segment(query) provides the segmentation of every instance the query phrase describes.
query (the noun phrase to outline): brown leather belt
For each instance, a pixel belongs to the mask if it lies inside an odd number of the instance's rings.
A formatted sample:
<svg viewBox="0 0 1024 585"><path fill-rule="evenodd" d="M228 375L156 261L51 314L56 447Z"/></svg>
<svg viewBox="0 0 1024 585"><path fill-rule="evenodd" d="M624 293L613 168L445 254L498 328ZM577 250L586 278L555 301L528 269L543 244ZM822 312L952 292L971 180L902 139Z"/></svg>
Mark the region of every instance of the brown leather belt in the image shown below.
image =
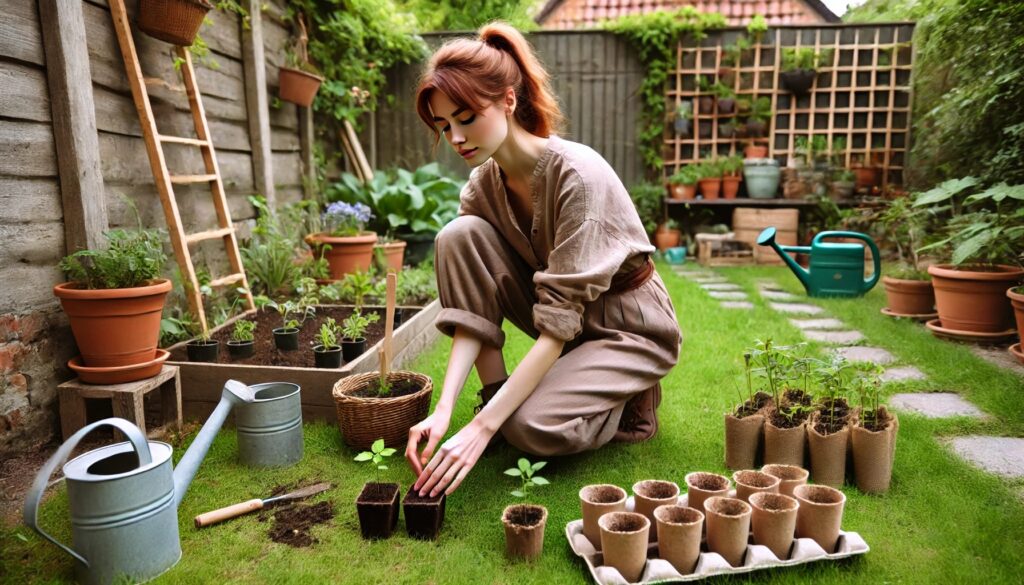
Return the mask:
<svg viewBox="0 0 1024 585"><path fill-rule="evenodd" d="M609 290L609 294L619 294L633 290L638 288L648 281L654 273L654 265L649 256L645 256L644 262L638 267L627 273L621 273L613 276Z"/></svg>

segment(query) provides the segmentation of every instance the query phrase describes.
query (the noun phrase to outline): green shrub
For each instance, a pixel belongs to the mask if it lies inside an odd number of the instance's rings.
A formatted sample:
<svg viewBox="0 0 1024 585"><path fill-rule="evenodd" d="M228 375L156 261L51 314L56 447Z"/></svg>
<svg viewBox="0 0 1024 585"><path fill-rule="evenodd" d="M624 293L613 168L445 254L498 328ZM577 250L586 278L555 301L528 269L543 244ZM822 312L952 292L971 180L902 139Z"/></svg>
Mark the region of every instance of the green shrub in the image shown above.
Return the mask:
<svg viewBox="0 0 1024 585"><path fill-rule="evenodd" d="M241 318L235 322L231 337L231 341L244 342L252 342L254 339L254 334L256 327L256 322Z"/></svg>
<svg viewBox="0 0 1024 585"><path fill-rule="evenodd" d="M103 233L108 241L108 247L100 250L82 250L67 256L61 260L60 267L72 281L87 289L109 289L132 288L142 286L161 276L167 257L164 253L160 236L157 230L134 230L116 229Z"/></svg>

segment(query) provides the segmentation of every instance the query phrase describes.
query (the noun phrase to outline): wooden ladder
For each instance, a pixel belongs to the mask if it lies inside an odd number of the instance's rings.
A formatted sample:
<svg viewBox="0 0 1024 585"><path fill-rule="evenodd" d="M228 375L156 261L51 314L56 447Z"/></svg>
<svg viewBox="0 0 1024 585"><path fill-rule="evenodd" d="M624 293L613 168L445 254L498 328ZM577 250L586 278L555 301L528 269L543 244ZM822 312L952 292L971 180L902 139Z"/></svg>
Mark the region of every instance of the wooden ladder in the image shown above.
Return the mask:
<svg viewBox="0 0 1024 585"><path fill-rule="evenodd" d="M232 223L221 176L190 54L186 47L174 47L181 62L181 70L191 110L197 138L191 138L163 135L159 133L133 39L124 0L109 0L109 4L154 178L164 211L172 246L183 277L187 279L185 290L190 309L198 319L205 335L209 330L199 284L188 246L207 240L222 239L233 273L213 280L208 284L213 288L237 284L243 289L249 310L255 306L242 263L234 227ZM172 185L184 185L205 183L210 186L216 210L218 228L190 234L185 233ZM206 170L205 174L187 175L170 175L162 148L165 143L195 146L201 150Z"/></svg>

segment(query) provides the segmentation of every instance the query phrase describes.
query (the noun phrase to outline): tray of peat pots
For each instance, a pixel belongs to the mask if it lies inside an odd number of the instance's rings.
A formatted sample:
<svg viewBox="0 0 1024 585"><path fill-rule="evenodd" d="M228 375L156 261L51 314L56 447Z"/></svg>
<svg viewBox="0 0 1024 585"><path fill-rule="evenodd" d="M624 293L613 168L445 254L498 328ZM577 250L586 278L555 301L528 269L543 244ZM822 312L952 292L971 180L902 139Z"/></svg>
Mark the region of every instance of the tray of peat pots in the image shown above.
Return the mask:
<svg viewBox="0 0 1024 585"><path fill-rule="evenodd" d="M502 522L506 543L506 556L511 559L531 561L541 556L543 550L544 534L548 513L546 507L536 504L522 503L507 506L502 513ZM533 488L550 484L548 480L535 474L547 464L543 461L532 463L527 458L520 458L517 462L517 466L504 471L505 475L519 478L521 483L519 488L510 492L513 497L526 499Z"/></svg>
<svg viewBox="0 0 1024 585"><path fill-rule="evenodd" d="M855 481L859 490L868 493L886 493L890 487L899 422L895 413L889 413L885 406L880 404L879 395L881 381L879 376L881 369L876 366L856 378L853 383L853 389L859 396L861 405L851 429L851 441Z"/></svg>
<svg viewBox="0 0 1024 585"><path fill-rule="evenodd" d="M566 536L573 551L584 560L594 581L602 585L694 581L717 575L746 573L762 569L791 566L824 560L836 560L866 553L870 548L857 533L840 530L846 496L827 486L799 485L792 496L766 491L751 493L749 503L735 497L726 477L712 473L696 472L687 475L688 491L673 502L654 508L654 524L636 509L639 499L631 497L620 503L624 490L608 485L587 486L579 493L585 518L568 522ZM596 517L601 541L598 546L585 532L586 527ZM705 498L690 507L691 498ZM650 531L655 531L655 539L649 543Z"/></svg>

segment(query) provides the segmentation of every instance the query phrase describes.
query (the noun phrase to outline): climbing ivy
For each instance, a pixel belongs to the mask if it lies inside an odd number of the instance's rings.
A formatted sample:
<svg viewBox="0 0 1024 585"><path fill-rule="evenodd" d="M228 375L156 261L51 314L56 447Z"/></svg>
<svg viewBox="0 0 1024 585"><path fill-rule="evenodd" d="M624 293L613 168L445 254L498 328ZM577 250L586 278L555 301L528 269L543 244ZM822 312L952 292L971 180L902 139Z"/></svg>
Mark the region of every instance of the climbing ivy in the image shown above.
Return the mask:
<svg viewBox="0 0 1024 585"><path fill-rule="evenodd" d="M724 16L716 13L701 13L689 5L676 11L631 15L607 22L603 25L604 29L626 38L638 50L640 59L647 71L640 88L642 105L640 114L639 145L642 157L651 177L659 175L663 165L662 150L666 109L665 86L669 73L675 62L675 47L680 38L687 34L694 42L706 38L706 30L726 27Z"/></svg>

